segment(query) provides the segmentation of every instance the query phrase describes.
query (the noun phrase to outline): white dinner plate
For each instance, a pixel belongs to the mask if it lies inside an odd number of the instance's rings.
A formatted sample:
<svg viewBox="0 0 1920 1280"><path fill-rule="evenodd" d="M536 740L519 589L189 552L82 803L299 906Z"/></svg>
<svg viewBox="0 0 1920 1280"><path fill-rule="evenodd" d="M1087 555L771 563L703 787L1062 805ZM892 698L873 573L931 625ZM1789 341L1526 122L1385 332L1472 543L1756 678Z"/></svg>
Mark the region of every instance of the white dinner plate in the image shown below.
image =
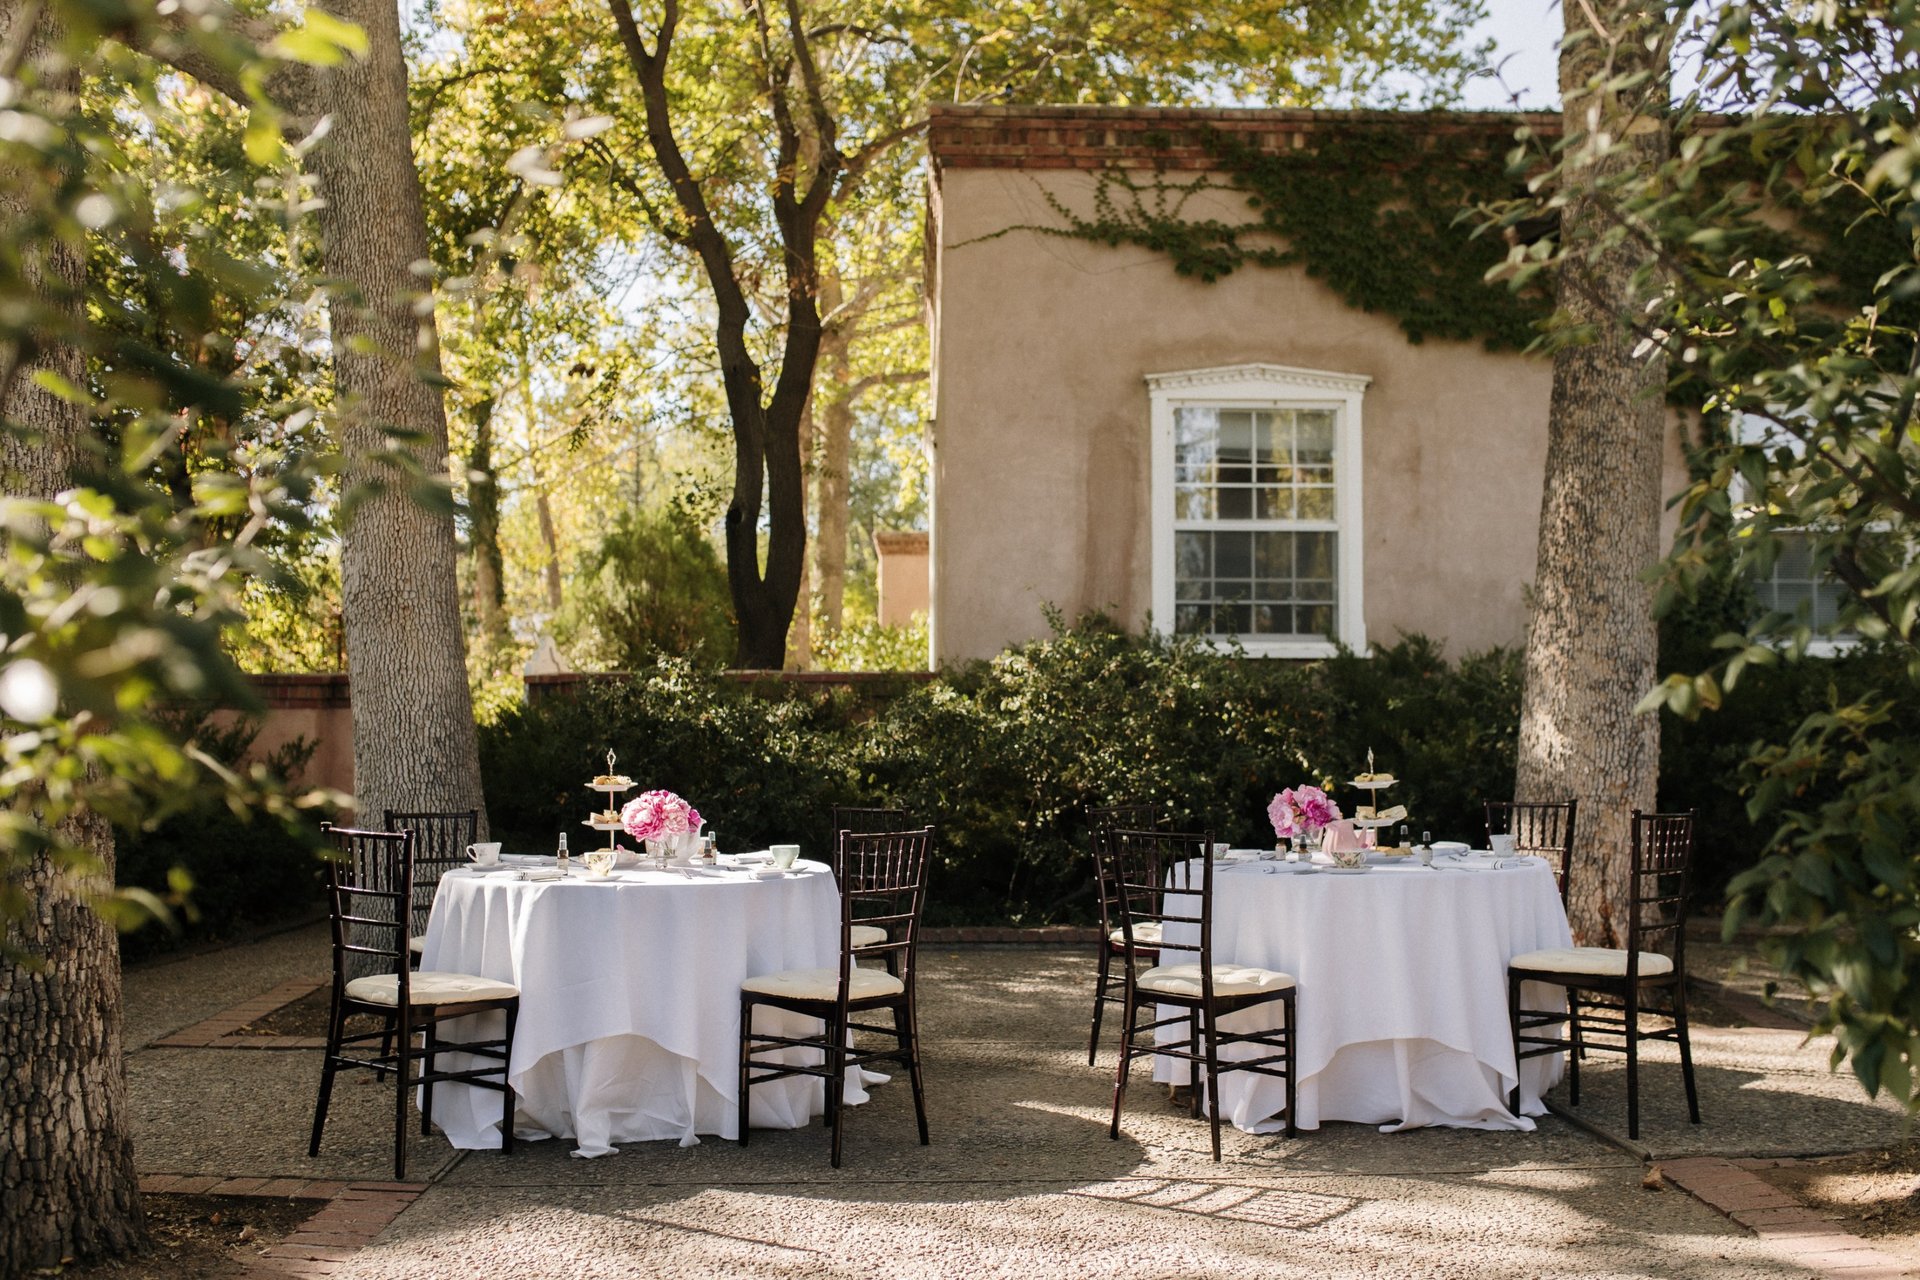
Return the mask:
<svg viewBox="0 0 1920 1280"><path fill-rule="evenodd" d="M1462 854L1470 852L1470 846L1464 842L1444 841L1433 842L1431 847L1435 855Z"/></svg>

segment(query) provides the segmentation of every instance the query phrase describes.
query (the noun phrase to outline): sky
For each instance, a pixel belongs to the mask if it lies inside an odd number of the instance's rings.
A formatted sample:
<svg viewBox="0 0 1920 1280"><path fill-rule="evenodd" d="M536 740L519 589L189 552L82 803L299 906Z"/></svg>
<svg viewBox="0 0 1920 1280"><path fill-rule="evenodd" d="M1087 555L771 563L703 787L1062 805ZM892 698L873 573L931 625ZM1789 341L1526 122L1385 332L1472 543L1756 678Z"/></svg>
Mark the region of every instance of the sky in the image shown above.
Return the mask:
<svg viewBox="0 0 1920 1280"><path fill-rule="evenodd" d="M1559 109L1556 42L1564 24L1558 0L1485 0L1488 14L1475 29L1475 39L1492 39L1497 43L1491 61L1500 67L1505 87L1488 78L1474 81L1468 88L1463 106L1469 109L1506 109L1513 105L1509 93L1519 93L1518 107L1529 109Z"/></svg>

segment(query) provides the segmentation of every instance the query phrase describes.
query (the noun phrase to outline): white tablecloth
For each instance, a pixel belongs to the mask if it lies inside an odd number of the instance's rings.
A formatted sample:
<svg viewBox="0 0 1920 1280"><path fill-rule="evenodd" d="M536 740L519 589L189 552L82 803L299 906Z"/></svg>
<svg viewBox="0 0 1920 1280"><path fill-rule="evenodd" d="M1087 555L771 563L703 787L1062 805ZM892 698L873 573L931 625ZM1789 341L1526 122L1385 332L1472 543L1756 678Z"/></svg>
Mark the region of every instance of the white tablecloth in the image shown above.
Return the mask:
<svg viewBox="0 0 1920 1280"><path fill-rule="evenodd" d="M833 877L821 863L801 863L793 875L760 881L744 870L619 870L608 880L591 880L578 871L562 882L522 882L511 873L450 872L440 883L424 945L422 969L467 973L513 982L523 994L508 1075L517 1093L516 1137L571 1136L581 1156L608 1155L619 1142L671 1139L693 1146L699 1133L737 1138L739 994L743 979L789 969L837 965L840 903ZM500 1094L468 1086L443 1084L434 1091L434 1121L458 1149L494 1149L499 1146ZM749 1122L755 1127L798 1128L823 1110L821 1082L801 1077L753 1087ZM814 1030L820 1023L761 1009L755 1015L756 1030ZM501 1019L497 1015L450 1024L447 1038L498 1033ZM864 1102L866 1093L850 1078L846 1100Z"/></svg>
<svg viewBox="0 0 1920 1280"><path fill-rule="evenodd" d="M1364 874L1288 874L1282 865L1259 862L1216 867L1213 940L1215 961L1281 970L1297 978L1297 1128L1314 1129L1327 1120L1379 1124L1387 1131L1431 1125L1530 1130L1563 1066L1558 1055L1529 1059L1521 1076L1521 1116L1506 1108L1516 1069L1506 1002L1508 959L1527 950L1572 945L1552 872L1539 860L1499 869L1376 865ZM1224 1115L1245 1131L1270 1132L1281 1127L1285 1084L1278 1078L1231 1072L1220 1079ZM1223 1030L1279 1025L1278 1003L1222 1019ZM1530 984L1522 990L1530 1008L1553 1008L1560 989ZM1156 1080L1186 1082L1186 1063L1156 1059ZM1169 963L1195 957L1168 951Z"/></svg>

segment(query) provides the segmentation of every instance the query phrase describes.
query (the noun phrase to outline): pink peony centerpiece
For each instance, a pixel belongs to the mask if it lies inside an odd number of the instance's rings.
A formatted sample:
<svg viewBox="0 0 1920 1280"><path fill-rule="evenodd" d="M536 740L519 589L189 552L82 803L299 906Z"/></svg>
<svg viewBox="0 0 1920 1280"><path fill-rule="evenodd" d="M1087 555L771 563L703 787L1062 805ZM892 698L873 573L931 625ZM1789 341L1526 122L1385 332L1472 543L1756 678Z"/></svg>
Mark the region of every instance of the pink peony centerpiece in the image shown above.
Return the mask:
<svg viewBox="0 0 1920 1280"><path fill-rule="evenodd" d="M1280 791L1269 804L1268 814L1277 836L1282 839L1311 834L1342 818L1341 809L1319 788L1309 784Z"/></svg>
<svg viewBox="0 0 1920 1280"><path fill-rule="evenodd" d="M654 840L697 833L703 824L702 816L687 801L671 791L651 789L632 799L622 809L620 815L623 827L629 835L638 840Z"/></svg>

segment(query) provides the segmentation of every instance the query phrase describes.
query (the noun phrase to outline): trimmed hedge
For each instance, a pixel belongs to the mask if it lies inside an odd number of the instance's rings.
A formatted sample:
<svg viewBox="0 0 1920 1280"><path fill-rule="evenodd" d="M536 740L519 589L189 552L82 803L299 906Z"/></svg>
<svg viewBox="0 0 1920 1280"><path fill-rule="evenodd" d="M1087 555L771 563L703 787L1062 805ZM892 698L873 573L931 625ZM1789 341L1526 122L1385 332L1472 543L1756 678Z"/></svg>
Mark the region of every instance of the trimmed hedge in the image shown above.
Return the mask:
<svg viewBox="0 0 1920 1280"><path fill-rule="evenodd" d="M1126 798L1158 802L1179 821L1241 846L1271 845L1265 805L1279 788L1308 780L1334 783L1336 796L1350 808L1357 794L1337 784L1365 767L1367 749L1406 781L1389 798L1409 806L1415 830L1464 839L1479 831L1481 798L1510 789L1519 685L1514 654L1500 650L1450 665L1432 642L1415 636L1366 660L1348 657L1317 664L1266 662L1219 654L1187 640L1130 634L1101 619L1091 619L988 661L970 664L876 706L845 693L743 688L678 660L666 660L624 682L597 682L511 711L481 733L482 766L494 830L521 848L550 848L558 830L577 831L593 797L582 787L612 747L624 773L689 797L731 848L796 838L816 854L827 846L828 809L835 803L893 803L940 825L938 885L928 911L933 922L1037 924L1089 919L1093 909L1082 812L1088 806Z"/></svg>
<svg viewBox="0 0 1920 1280"><path fill-rule="evenodd" d="M136 959L191 943L230 938L280 921L311 914L323 905L323 863L318 853L318 831L291 832L272 818L251 819L232 811L220 796L197 790L176 810L145 830L116 827L115 883L148 889L164 899L171 895L170 873L183 869L192 883L185 910L177 911L172 925L153 920L122 936L123 956ZM244 719L224 728L202 718L181 726L181 733L224 765L239 766L258 734L258 724ZM276 750L263 762L283 778L297 778L314 751L313 745L297 740Z"/></svg>

